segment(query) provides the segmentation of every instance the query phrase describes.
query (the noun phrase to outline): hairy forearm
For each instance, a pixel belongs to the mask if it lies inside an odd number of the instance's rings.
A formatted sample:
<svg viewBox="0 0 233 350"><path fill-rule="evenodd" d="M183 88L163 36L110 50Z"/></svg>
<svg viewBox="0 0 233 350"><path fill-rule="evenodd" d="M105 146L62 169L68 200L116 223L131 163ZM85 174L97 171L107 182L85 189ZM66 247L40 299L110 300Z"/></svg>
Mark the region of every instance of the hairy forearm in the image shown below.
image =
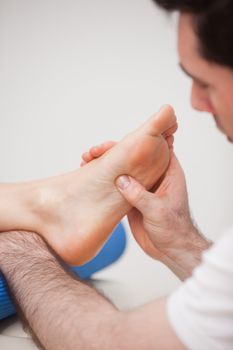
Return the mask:
<svg viewBox="0 0 233 350"><path fill-rule="evenodd" d="M42 347L47 350L110 350L139 350L144 349L151 350L155 348L161 350L184 350L184 347L171 327L166 314L166 297L132 311L120 312L106 299L88 285L76 279L66 272L40 237L32 233L14 232L0 234L0 268L4 274L14 297L31 332Z"/></svg>
<svg viewBox="0 0 233 350"><path fill-rule="evenodd" d="M0 267L15 298L29 326L36 335L40 342L47 350L92 349L109 349L115 322L120 314L111 303L86 284L73 278L67 273L48 249L46 245L40 237L32 233L29 235L23 232L11 232L0 234Z"/></svg>
<svg viewBox="0 0 233 350"><path fill-rule="evenodd" d="M201 263L202 259L202 253L212 245L212 242L206 238L205 238L194 226L190 228L189 232L185 233L185 237L181 238L180 242L173 247L169 249L165 249L160 259L162 263L163 263L175 273L177 277L183 281L192 275L194 269Z"/></svg>

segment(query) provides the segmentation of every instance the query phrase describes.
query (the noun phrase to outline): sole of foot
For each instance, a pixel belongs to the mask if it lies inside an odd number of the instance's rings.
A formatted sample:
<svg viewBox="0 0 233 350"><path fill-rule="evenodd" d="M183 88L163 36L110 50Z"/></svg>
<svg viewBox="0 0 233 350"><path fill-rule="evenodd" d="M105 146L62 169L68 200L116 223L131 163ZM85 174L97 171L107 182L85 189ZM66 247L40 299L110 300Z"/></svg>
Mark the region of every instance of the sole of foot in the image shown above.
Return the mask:
<svg viewBox="0 0 233 350"><path fill-rule="evenodd" d="M39 230L48 243L63 260L72 265L81 265L93 258L99 251L115 227L131 208L116 188L115 181L121 175L131 175L149 189L156 183L166 170L169 163L170 151L164 135L170 136L176 129L177 125L174 110L169 106L164 106L160 111L149 119L139 128L125 137L100 157L92 161L76 171L44 181L39 190L37 211L40 216L40 226Z"/></svg>

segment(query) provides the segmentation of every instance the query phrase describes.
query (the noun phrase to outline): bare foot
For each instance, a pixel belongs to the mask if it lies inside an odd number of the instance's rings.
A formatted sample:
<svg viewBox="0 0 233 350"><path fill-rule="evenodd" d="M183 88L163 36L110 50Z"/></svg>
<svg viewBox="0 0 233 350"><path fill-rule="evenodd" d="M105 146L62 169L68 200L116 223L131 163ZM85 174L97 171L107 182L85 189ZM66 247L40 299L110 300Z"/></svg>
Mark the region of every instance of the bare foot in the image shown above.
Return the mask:
<svg viewBox="0 0 233 350"><path fill-rule="evenodd" d="M114 141L106 141L106 142L93 146L87 152L83 153L82 157L82 161L80 164L81 168L82 167L93 160L100 157L118 143ZM176 132L177 128L177 124L175 124L172 127L162 134L162 135L165 139L167 142L169 149L173 149L174 139L174 138L173 134Z"/></svg>
<svg viewBox="0 0 233 350"><path fill-rule="evenodd" d="M117 142L111 141L107 141L103 143L92 147L86 152L82 155L82 159L83 159L80 165L83 166L85 165L94 159L98 158L104 154L107 151L117 144Z"/></svg>
<svg viewBox="0 0 233 350"><path fill-rule="evenodd" d="M92 150L92 161L76 171L60 176L39 182L39 190L40 205L35 210L40 215L41 223L38 230L62 259L71 264L82 264L91 259L100 249L114 228L131 208L115 187L115 181L121 174L128 174L135 178L145 186L150 189L166 170L169 162L169 147L163 135L172 142L172 134L177 128L176 118L173 109L169 106L165 106L138 129L125 137L117 145L107 144L101 148L107 150L100 158L101 151Z"/></svg>

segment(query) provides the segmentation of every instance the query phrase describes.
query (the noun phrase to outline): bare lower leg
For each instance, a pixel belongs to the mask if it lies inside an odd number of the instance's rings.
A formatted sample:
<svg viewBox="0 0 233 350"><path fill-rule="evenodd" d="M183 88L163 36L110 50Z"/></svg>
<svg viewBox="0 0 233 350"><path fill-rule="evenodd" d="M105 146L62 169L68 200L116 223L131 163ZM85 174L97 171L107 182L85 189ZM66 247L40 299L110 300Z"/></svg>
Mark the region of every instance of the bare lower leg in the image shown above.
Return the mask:
<svg viewBox="0 0 233 350"><path fill-rule="evenodd" d="M0 184L0 232L12 230L17 229L23 229L29 231L37 230L40 220L38 216L34 211L35 207L37 207L37 201L36 194L38 186L38 182L30 182L10 184Z"/></svg>

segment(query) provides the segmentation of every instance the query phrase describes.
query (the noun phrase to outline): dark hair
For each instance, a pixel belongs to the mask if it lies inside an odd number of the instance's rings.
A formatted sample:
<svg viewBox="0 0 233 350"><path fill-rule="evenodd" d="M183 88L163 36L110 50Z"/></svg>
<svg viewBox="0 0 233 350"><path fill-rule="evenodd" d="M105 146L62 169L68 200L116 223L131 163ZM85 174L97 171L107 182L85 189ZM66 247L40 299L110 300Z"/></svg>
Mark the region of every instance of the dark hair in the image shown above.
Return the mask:
<svg viewBox="0 0 233 350"><path fill-rule="evenodd" d="M200 52L205 59L229 67L233 69L233 0L152 0L161 7L169 11L175 11L175 10L193 15L193 21L194 29L199 40Z"/></svg>

